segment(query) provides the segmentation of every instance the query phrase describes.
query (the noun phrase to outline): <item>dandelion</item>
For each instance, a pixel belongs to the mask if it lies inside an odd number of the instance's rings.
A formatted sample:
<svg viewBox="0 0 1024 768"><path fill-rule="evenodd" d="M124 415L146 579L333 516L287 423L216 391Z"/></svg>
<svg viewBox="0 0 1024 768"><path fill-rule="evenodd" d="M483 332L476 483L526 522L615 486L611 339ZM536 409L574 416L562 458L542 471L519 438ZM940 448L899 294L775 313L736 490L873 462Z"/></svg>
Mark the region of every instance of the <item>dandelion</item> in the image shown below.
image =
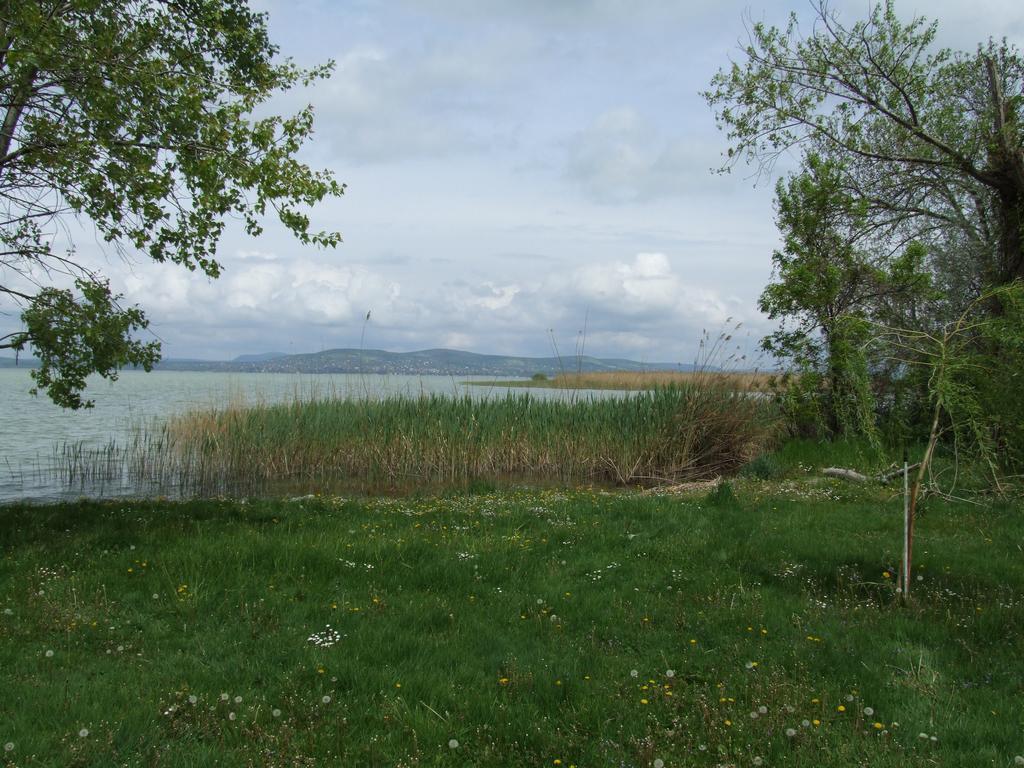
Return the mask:
<svg viewBox="0 0 1024 768"><path fill-rule="evenodd" d="M9 607L4 609L4 615L10 616L13 615L13 610ZM13 744L11 743L7 743L11 745L11 749L13 749ZM5 745L5 750L8 745L6 743ZM11 750L6 750L9 751Z"/></svg>
<svg viewBox="0 0 1024 768"><path fill-rule="evenodd" d="M242 703L243 699L243 697L239 695L234 696L234 701L237 705L238 704Z"/></svg>
<svg viewBox="0 0 1024 768"><path fill-rule="evenodd" d="M873 722L873 727L877 730L882 730L884 727L883 723L879 722L875 722L874 724Z"/></svg>
<svg viewBox="0 0 1024 768"><path fill-rule="evenodd" d="M763 764L763 759L759 756L755 756L752 761L753 766L762 766Z"/></svg>
<svg viewBox="0 0 1024 768"><path fill-rule="evenodd" d="M746 669L751 670L755 668L759 665L759 662L755 661L749 661L745 663L745 667Z"/></svg>
<svg viewBox="0 0 1024 768"><path fill-rule="evenodd" d="M873 708L869 707L865 707L863 710L864 715L869 717L873 715L875 713L874 712Z"/></svg>
<svg viewBox="0 0 1024 768"><path fill-rule="evenodd" d="M51 649L47 649L44 654L46 658L52 658L54 655L54 651Z"/></svg>
<svg viewBox="0 0 1024 768"><path fill-rule="evenodd" d="M670 669L666 670L665 675L668 678L672 678L675 676L675 672L673 669Z"/></svg>
<svg viewBox="0 0 1024 768"><path fill-rule="evenodd" d="M648 699L644 698L640 699L640 704L643 705L648 705L649 703Z"/></svg>
<svg viewBox="0 0 1024 768"><path fill-rule="evenodd" d="M198 698L195 694L191 694L188 698L189 703L193 705L197 704L198 700Z"/></svg>
<svg viewBox="0 0 1024 768"><path fill-rule="evenodd" d="M324 695L322 698L322 703L326 705L330 703L332 698L328 695Z"/></svg>
<svg viewBox="0 0 1024 768"><path fill-rule="evenodd" d="M638 676L638 670L634 669L632 669L629 674L633 678L637 678Z"/></svg>
<svg viewBox="0 0 1024 768"><path fill-rule="evenodd" d="M449 748L453 749L457 749L459 746L459 741L453 738L449 740L448 744Z"/></svg>
<svg viewBox="0 0 1024 768"><path fill-rule="evenodd" d="M805 728L809 727L811 724L809 720L805 719L801 721L801 726Z"/></svg>
<svg viewBox="0 0 1024 768"><path fill-rule="evenodd" d="M223 702L227 702L230 698L228 693L224 692L223 691L220 695L220 700Z"/></svg>
<svg viewBox="0 0 1024 768"><path fill-rule="evenodd" d="M930 737L929 736L926 732L922 732L918 734L918 738L926 740Z"/></svg>
<svg viewBox="0 0 1024 768"><path fill-rule="evenodd" d="M758 719L759 715L757 711L751 711L750 713L750 717L753 721L754 720Z"/></svg>
<svg viewBox="0 0 1024 768"><path fill-rule="evenodd" d="M656 758L653 762L653 768L664 768L665 762L660 758Z"/></svg>
<svg viewBox="0 0 1024 768"><path fill-rule="evenodd" d="M1017 766L1024 766L1024 756L1018 755L1014 757L1014 764ZM5 749L8 747L5 745ZM12 747L14 745L8 745Z"/></svg>
<svg viewBox="0 0 1024 768"><path fill-rule="evenodd" d="M235 721L237 716L235 712L230 712L228 716L229 720L234 721Z"/></svg>
<svg viewBox="0 0 1024 768"><path fill-rule="evenodd" d="M86 728L82 728L79 732L78 734L80 738L84 738L88 737L90 731Z"/></svg>
<svg viewBox="0 0 1024 768"><path fill-rule="evenodd" d="M837 706L837 711L840 712L845 712L846 708L844 705L841 704Z"/></svg>
<svg viewBox="0 0 1024 768"><path fill-rule="evenodd" d="M768 708L764 705L762 705L758 707L758 713L762 715L767 714L768 710Z"/></svg>
<svg viewBox="0 0 1024 768"><path fill-rule="evenodd" d="M812 724L816 727L820 726L820 720L818 719L813 719L812 722Z"/></svg>
<svg viewBox="0 0 1024 768"><path fill-rule="evenodd" d="M12 742L8 742L4 744L4 751L6 752L10 752L14 750L15 746L16 745Z"/></svg>
<svg viewBox="0 0 1024 768"><path fill-rule="evenodd" d="M792 738L796 736L797 731L793 728L786 728L785 731L785 735L790 738Z"/></svg>
<svg viewBox="0 0 1024 768"><path fill-rule="evenodd" d="M271 713L274 718L279 718L281 715L281 710L277 708L274 708Z"/></svg>

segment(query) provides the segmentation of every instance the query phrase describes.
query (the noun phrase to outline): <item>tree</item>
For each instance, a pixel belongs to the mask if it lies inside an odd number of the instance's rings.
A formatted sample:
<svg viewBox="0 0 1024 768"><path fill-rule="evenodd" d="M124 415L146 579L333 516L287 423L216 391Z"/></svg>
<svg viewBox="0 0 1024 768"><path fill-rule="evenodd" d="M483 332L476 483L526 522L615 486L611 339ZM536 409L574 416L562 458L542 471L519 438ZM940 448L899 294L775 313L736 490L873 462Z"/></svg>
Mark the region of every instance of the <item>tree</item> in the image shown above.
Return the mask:
<svg viewBox="0 0 1024 768"><path fill-rule="evenodd" d="M148 325L142 309L121 306L106 280L77 261L68 223L73 219L89 221L103 241L120 254L138 252L158 262L169 261L217 278L216 246L229 216L240 219L247 233L258 236L268 209L303 243L334 247L341 239L337 232L313 231L305 207L345 191L329 172L313 170L295 157L312 132L312 106L289 117L253 117L254 111L274 93L330 75L331 64L304 70L283 59L268 38L265 15L252 11L243 0L0 0L0 292L21 309L22 329L0 338L0 348L33 349L41 361L34 383L60 405L73 408L90 405L80 397L87 375L95 372L112 379L123 365L140 365L148 371L159 358L159 342L142 342L133 335Z"/></svg>
<svg viewBox="0 0 1024 768"><path fill-rule="evenodd" d="M776 222L783 237L783 247L773 253L773 279L760 296L759 307L770 319L782 321L780 327L761 342L765 350L796 365L801 377L794 394L798 403L807 402L812 406L811 418L820 419L832 434L873 433L873 402L864 347L866 327L863 321L877 314L879 306L918 295L928 282L920 270L924 250L914 242L899 257L873 253L858 244L870 232L863 204L849 195L842 186L843 171L839 164L810 155L804 159L804 170L776 184Z"/></svg>
<svg viewBox="0 0 1024 768"><path fill-rule="evenodd" d="M839 162L843 188L862 204L878 236L943 243L955 236L978 247L966 249L980 260L975 266L983 284L1002 285L1024 277L1024 147L1021 123L1024 116L1024 59L1011 44L989 42L970 55L943 49L931 52L936 26L918 18L906 24L897 19L891 0L874 6L867 20L843 27L824 0L818 0L812 32L802 37L794 14L785 30L753 23L744 61L718 73L705 95L731 143L725 168L742 159L770 169L780 155L794 148Z"/></svg>
<svg viewBox="0 0 1024 768"><path fill-rule="evenodd" d="M763 290L758 307L771 319L782 319L781 327L762 341L763 348L778 357L793 360L800 374L796 395L813 407L811 418L820 419L832 434L870 430L873 418L866 366L859 344L854 316L865 314L867 301L878 294L883 277L855 244L859 214L851 200L841 191L839 167L811 156L805 171L777 184L776 191L777 224L783 236L783 248L773 253L773 281Z"/></svg>

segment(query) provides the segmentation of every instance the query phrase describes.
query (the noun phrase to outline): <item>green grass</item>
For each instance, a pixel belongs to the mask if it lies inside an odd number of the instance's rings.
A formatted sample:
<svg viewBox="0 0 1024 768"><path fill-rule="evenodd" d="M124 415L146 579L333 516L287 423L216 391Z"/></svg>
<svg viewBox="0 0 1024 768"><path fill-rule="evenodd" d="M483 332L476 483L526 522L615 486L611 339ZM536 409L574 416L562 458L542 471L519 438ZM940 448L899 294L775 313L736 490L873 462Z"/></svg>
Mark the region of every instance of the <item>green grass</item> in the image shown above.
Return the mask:
<svg viewBox="0 0 1024 768"><path fill-rule="evenodd" d="M23 766L175 766L440 765L543 766L717 766L1009 766L1024 749L1024 518L1019 507L958 507L932 501L918 527L916 601L901 607L892 582L899 555L899 502L870 489L788 478L780 482L741 481L705 499L593 491L521 491L396 499L305 498L288 501L108 502L0 507L0 764ZM308 640L329 626L342 635L330 648Z"/></svg>

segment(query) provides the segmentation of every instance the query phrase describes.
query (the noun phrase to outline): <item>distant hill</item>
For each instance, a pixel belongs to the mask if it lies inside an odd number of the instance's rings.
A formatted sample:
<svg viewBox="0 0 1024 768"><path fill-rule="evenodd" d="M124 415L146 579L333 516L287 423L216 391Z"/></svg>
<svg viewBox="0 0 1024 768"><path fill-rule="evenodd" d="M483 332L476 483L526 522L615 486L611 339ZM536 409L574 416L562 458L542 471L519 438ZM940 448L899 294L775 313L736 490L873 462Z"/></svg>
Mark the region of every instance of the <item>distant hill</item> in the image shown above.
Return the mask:
<svg viewBox="0 0 1024 768"><path fill-rule="evenodd" d="M249 354L245 354L235 357L232 362L241 363L252 363L263 362L287 356L286 353L276 352L265 352L267 353Z"/></svg>
<svg viewBox="0 0 1024 768"><path fill-rule="evenodd" d="M30 369L38 367L39 361L33 357L23 356L18 359L11 357L0 357L0 368L11 368L18 367Z"/></svg>
<svg viewBox="0 0 1024 768"><path fill-rule="evenodd" d="M160 363L159 368L165 370L201 370L235 372L344 373L407 375L425 375L529 377L537 373L551 375L566 372L693 370L693 364L655 362L649 363L618 359L603 359L589 356L560 358L487 355L448 349L434 349L400 353L381 350L336 349L313 353L288 355L276 353L242 355L229 362L169 360Z"/></svg>

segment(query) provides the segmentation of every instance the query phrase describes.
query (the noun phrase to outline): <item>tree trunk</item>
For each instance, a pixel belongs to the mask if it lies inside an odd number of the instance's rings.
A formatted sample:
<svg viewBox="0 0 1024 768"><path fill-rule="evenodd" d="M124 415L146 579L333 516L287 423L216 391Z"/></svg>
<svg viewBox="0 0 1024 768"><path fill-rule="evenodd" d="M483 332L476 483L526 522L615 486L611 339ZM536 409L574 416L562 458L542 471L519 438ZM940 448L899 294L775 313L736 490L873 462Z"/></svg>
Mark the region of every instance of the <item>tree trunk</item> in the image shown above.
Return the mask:
<svg viewBox="0 0 1024 768"><path fill-rule="evenodd" d="M998 284L1005 285L1016 279L1024 279L1024 237L1021 232L1024 228L1024 190L1009 182L1005 188L999 190L999 212L1001 225Z"/></svg>

